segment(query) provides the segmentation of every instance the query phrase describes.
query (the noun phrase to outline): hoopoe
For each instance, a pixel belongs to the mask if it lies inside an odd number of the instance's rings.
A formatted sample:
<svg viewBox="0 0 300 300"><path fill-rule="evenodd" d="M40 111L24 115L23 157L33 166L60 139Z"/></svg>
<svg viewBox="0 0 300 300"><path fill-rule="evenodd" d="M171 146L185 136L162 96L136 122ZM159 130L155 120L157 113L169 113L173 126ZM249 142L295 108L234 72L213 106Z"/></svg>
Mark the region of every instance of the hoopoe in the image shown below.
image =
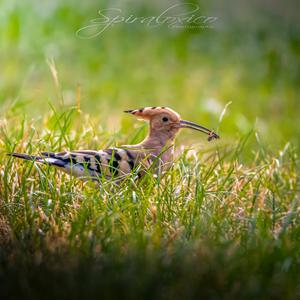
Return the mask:
<svg viewBox="0 0 300 300"><path fill-rule="evenodd" d="M67 173L84 180L90 179L93 180L117 178L121 178L129 174L134 170L138 170L139 177L142 176L146 170L152 167L155 173L159 172L172 164L174 151L174 139L181 128L190 128L204 133L208 135L208 141L220 138L217 134L210 130L193 122L182 120L179 114L173 110L167 107L147 107L139 109L123 111L142 119L149 121L149 131L147 136L141 143L133 145L125 145L117 148L113 148L96 151L89 150L66 151L57 153L51 152L43 152L38 156L16 153L12 153L9 155L19 158L53 166Z"/></svg>

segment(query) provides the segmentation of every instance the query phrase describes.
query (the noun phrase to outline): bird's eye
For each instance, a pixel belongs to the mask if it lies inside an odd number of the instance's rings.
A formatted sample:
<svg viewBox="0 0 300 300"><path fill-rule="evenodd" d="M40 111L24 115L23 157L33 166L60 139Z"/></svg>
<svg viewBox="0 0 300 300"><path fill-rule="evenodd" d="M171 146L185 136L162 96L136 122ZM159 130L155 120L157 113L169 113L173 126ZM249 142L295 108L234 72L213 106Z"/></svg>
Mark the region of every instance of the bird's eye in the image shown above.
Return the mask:
<svg viewBox="0 0 300 300"><path fill-rule="evenodd" d="M167 122L169 119L167 117L163 117L162 120L163 122Z"/></svg>

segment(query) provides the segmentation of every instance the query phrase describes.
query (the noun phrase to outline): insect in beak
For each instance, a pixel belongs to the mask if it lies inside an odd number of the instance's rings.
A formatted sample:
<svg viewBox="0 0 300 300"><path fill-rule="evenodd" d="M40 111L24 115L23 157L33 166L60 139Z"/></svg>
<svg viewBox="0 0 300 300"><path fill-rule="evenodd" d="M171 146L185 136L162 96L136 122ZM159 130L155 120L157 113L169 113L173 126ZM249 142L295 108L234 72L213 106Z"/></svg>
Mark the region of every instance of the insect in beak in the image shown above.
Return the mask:
<svg viewBox="0 0 300 300"><path fill-rule="evenodd" d="M180 120L180 128L188 128L196 130L204 133L208 135L208 141L210 141L214 139L218 139L219 137L216 133L208 129L207 128L192 122L184 120Z"/></svg>

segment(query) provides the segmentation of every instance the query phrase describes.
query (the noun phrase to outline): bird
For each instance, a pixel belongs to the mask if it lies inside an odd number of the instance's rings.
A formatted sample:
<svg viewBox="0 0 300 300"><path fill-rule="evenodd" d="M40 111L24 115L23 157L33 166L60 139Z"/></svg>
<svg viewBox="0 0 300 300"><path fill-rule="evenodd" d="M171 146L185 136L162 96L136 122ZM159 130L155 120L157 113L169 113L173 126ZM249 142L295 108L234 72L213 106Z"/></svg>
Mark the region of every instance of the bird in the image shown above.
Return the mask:
<svg viewBox="0 0 300 300"><path fill-rule="evenodd" d="M149 170L156 174L167 169L172 165L174 154L174 144L175 138L181 129L187 128L202 132L208 135L208 141L220 138L215 132L193 122L182 120L179 114L169 107L158 107L155 106L123 111L138 118L149 122L149 127L148 134L142 142L132 145L126 145L100 150L79 150L56 152L41 152L40 155L31 155L13 152L9 154L10 156L52 166L68 174L83 180L88 180L99 181L103 179L120 179L136 171L137 176L140 178Z"/></svg>

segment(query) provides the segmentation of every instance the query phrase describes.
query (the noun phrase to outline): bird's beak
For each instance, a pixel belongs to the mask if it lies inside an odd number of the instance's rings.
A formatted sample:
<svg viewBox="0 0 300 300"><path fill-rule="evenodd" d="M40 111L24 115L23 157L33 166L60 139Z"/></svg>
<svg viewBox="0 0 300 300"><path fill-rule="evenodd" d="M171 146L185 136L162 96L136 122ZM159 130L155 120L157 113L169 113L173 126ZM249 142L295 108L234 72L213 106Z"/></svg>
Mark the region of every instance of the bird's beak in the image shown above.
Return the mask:
<svg viewBox="0 0 300 300"><path fill-rule="evenodd" d="M188 128L196 130L204 133L208 135L208 141L210 141L214 139L218 139L219 137L216 133L208 129L207 128L192 122L184 120L180 120L180 128Z"/></svg>

